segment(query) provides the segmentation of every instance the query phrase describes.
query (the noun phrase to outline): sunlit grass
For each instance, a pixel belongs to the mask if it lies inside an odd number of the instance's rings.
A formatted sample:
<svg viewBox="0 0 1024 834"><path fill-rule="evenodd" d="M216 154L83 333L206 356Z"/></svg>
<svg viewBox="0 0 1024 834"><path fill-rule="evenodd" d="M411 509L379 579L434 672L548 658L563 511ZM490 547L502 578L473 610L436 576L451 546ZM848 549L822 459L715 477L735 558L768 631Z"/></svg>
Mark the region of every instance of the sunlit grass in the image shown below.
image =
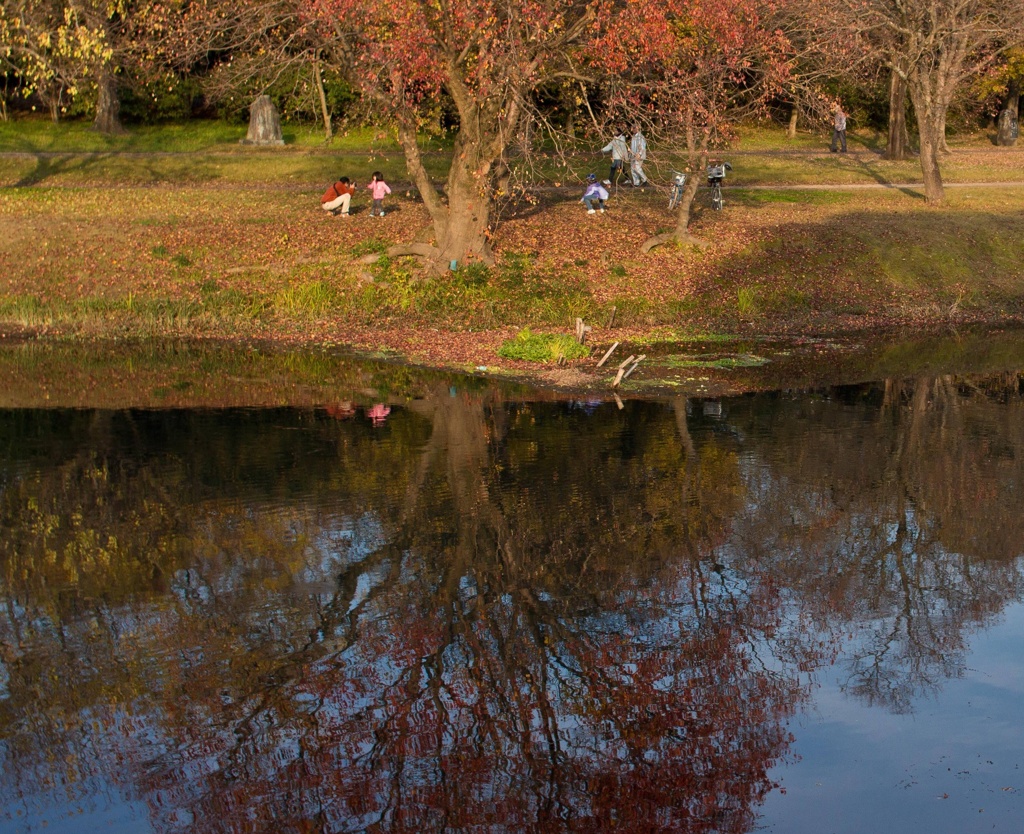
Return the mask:
<svg viewBox="0 0 1024 834"><path fill-rule="evenodd" d="M498 355L503 358L541 363L549 363L580 358L589 355L589 348L578 343L573 336L566 334L534 333L529 329L524 329L513 339L505 341L498 349Z"/></svg>

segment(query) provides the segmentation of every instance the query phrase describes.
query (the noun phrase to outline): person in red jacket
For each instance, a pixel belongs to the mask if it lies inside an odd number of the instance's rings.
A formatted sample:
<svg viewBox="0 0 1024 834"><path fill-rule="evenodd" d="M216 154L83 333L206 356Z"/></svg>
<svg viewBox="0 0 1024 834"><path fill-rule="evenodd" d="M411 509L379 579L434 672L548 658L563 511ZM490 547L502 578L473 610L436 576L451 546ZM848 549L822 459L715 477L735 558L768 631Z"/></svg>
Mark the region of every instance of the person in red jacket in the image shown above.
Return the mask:
<svg viewBox="0 0 1024 834"><path fill-rule="evenodd" d="M321 207L335 216L349 216L351 198L355 191L355 183L351 183L347 177L342 177L329 187L321 197Z"/></svg>

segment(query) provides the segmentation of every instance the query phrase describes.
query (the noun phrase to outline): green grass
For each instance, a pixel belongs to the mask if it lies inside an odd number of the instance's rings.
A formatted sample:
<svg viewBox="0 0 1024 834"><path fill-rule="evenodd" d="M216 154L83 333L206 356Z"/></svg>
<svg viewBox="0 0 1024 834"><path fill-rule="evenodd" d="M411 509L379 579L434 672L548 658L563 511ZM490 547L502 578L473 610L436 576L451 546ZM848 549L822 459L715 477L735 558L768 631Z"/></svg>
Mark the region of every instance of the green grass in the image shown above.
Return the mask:
<svg viewBox="0 0 1024 834"><path fill-rule="evenodd" d="M95 132L87 121L74 120L55 123L43 118L19 118L0 123L0 153L18 153L24 156L0 160L0 181L23 185L69 182L85 183L117 181L132 184L164 182L204 183L285 182L320 185L344 174L379 167L392 182L408 180L404 157L392 131L384 133L367 127L337 133L329 143L316 127L284 124L285 147L249 147L238 144L246 135L247 125L213 120L194 120L178 124L130 126L125 134L111 137ZM421 144L425 164L431 175L442 179L447 173L451 137L424 137Z"/></svg>
<svg viewBox="0 0 1024 834"><path fill-rule="evenodd" d="M323 281L313 281L286 287L275 294L273 301L274 309L291 318L316 318L324 315L339 305L340 297L336 288Z"/></svg>
<svg viewBox="0 0 1024 834"><path fill-rule="evenodd" d="M165 125L130 126L123 136L105 136L92 130L88 121L74 120L54 124L43 118L20 118L0 123L0 152L20 152L26 156L0 159L0 184L80 184L115 181L131 184L162 183L242 183L255 181L315 188L337 176L381 168L391 182L409 182L404 159L394 133L361 128L340 132L328 144L319 125L284 124L285 148L241 147L247 125L205 119ZM801 132L795 140L787 140L781 126L743 126L736 146L715 153L734 164L726 185L817 184L917 183L921 177L917 159L891 163L880 158L875 134L852 134L850 156L827 154L827 133ZM992 147L984 135L950 141L955 153L943 162L943 175L947 182L990 181L1024 181L1024 170L1011 153L979 161L959 152L964 149ZM580 140L574 153L587 155L587 161L541 154L532 162L534 174L541 182L577 185L595 165L591 157L598 138ZM447 175L452 139L451 134L422 138L423 160L432 177L441 180ZM679 166L680 161L654 147L649 168L655 181L668 181L670 169ZM763 196L742 199L764 201L785 198ZM800 199L825 199L804 194Z"/></svg>
<svg viewBox="0 0 1024 834"><path fill-rule="evenodd" d="M566 334L547 334L535 333L527 328L518 333L514 339L505 341L497 351L502 358L542 363L546 364L563 360L571 360L589 356L590 349L576 342L575 338Z"/></svg>
<svg viewBox="0 0 1024 834"><path fill-rule="evenodd" d="M23 116L0 123L0 151L34 153L174 153L221 152L278 154L291 148L307 151L323 149L335 152L362 154L370 153L397 154L402 152L393 131L382 132L375 128L365 127L349 129L335 134L328 143L320 126L283 123L284 148L247 148L239 144L246 136L248 123L201 119L154 125L126 125L126 133L111 136L95 132L88 120L72 119L54 123L47 118ZM443 137L423 137L422 150L429 152L441 150L450 145L450 138Z"/></svg>
<svg viewBox="0 0 1024 834"><path fill-rule="evenodd" d="M749 316L754 314L757 309L757 293L755 289L747 287L737 289L736 296L737 311L743 316Z"/></svg>

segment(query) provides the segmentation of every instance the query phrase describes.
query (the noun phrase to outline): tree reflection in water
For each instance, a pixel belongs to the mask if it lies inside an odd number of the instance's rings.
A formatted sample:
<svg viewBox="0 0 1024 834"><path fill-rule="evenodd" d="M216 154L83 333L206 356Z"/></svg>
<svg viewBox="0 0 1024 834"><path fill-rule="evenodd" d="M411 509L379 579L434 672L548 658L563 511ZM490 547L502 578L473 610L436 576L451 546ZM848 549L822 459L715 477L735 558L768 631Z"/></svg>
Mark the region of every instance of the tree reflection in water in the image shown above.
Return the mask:
<svg viewBox="0 0 1024 834"><path fill-rule="evenodd" d="M157 831L374 831L507 830L748 831L770 783L766 771L788 753L787 720L808 693L809 675L851 629L859 632L850 667L851 690L897 708L956 669L966 627L982 622L1021 592L1015 552L991 550L1000 537L982 518L1020 525L998 506L998 495L1020 486L1020 406L947 381L924 380L823 398L753 398L730 402L724 422L686 416L685 403L630 403L625 410L507 402L491 392L459 393L439 384L376 427L348 408L343 412L7 412L1 419L12 450L2 474L3 619L0 623L0 804L34 813L44 797L67 808L106 785L145 803Z"/></svg>
<svg viewBox="0 0 1024 834"><path fill-rule="evenodd" d="M801 608L814 616L817 625L851 641L846 651L847 692L897 712L911 711L914 700L939 690L944 680L962 673L968 635L1022 595L1024 584L1019 557L1024 549L1024 522L1018 497L1024 484L1024 417L1018 374L978 379L943 377L898 381L845 391L846 401L828 403L811 399L780 401L770 410L733 408L735 425L754 435L770 430L784 454L772 456L770 484L756 496L757 512L736 523L744 547L737 558L772 564L771 572L801 596ZM813 443L804 443L799 428L809 421L828 427L815 434ZM851 423L850 414L864 413L864 422ZM788 525L771 521L776 516L789 518Z"/></svg>

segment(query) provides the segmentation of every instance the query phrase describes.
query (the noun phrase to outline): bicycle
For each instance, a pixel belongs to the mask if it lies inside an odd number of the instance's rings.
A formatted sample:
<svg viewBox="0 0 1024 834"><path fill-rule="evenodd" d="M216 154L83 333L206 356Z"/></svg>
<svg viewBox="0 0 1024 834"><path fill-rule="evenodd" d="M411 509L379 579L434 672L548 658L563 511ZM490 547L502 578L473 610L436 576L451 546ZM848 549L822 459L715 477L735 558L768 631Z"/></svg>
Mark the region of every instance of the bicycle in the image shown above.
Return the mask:
<svg viewBox="0 0 1024 834"><path fill-rule="evenodd" d="M681 201L684 187L686 180L686 174L673 170L674 177L670 192L668 207L671 212Z"/></svg>
<svg viewBox="0 0 1024 834"><path fill-rule="evenodd" d="M727 162L721 162L708 165L707 170L708 185L711 190L712 206L713 210L722 210L724 203L722 192L721 184L725 177L727 170L732 170L732 166Z"/></svg>

